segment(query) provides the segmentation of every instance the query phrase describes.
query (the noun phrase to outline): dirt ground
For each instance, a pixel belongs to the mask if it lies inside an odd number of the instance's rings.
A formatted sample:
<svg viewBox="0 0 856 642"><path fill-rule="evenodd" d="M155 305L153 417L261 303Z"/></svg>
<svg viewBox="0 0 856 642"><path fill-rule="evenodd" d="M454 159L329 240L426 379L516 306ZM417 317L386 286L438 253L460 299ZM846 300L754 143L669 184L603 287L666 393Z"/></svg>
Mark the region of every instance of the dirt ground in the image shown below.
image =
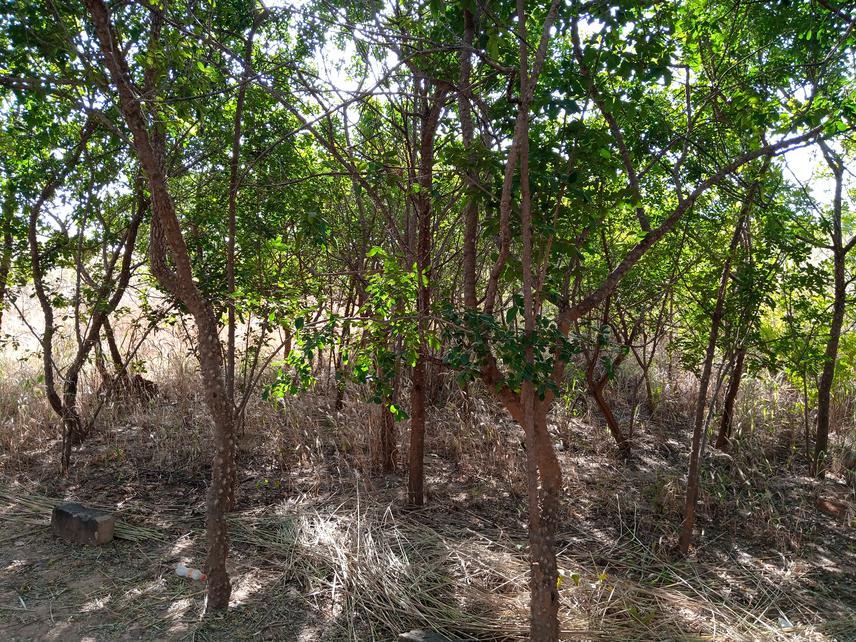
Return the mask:
<svg viewBox="0 0 856 642"><path fill-rule="evenodd" d="M142 446L96 436L76 455L77 467L68 479L57 476L50 453L34 454L29 465L0 477L0 637L4 640L393 640L397 631L428 625L435 612L402 598L400 605L356 603L342 592L373 587L371 576L347 580L348 569L388 573L381 556L366 565L354 556L331 561L336 549L290 548L282 542L291 520L314 514L319 529L335 517L338 530L359 529L369 513L388 522L374 533L408 532L412 542L428 537L422 559L441 570L452 590L442 593L464 612L482 612L514 639L525 639L525 498L511 477L434 457L429 462L431 495L427 507L417 512L402 509L402 478L368 478L340 469L331 457L327 470L256 471L245 461L238 509L232 520L232 606L227 613L204 618L204 585L175 575L178 561L199 568L204 562L204 497L207 471L158 470L128 456ZM672 554L680 513L685 449L671 435L650 432L638 443L636 456L629 464L618 461L607 447L597 451L581 445L592 442L588 427L576 426L563 457L568 508L559 537L563 623L567 640L856 640L856 527L852 488L839 479L817 481L805 475L796 458L773 443L763 464L746 465L739 457L715 456L707 467L700 504L698 545L688 560L679 560ZM50 531L47 515L21 499L36 495L55 501L70 499L114 510L134 540L119 538L99 548L82 548L57 540ZM457 634L468 639L501 639L500 635L463 622ZM843 515L823 512L824 501L846 507ZM447 631L455 627L451 615L442 623ZM367 591L358 600L374 600Z"/></svg>

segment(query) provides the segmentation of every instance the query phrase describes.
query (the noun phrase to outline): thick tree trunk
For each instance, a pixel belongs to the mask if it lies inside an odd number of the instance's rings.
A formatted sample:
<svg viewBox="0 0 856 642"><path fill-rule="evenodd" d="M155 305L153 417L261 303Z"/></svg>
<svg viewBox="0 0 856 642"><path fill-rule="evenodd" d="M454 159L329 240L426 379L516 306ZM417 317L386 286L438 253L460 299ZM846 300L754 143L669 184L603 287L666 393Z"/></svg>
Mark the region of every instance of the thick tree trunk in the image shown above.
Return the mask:
<svg viewBox="0 0 856 642"><path fill-rule="evenodd" d="M722 450L727 450L729 446L731 436L733 420L733 413L735 402L741 382L744 370L746 351L745 347L738 348L738 350L725 398L718 437L715 443L715 447Z"/></svg>
<svg viewBox="0 0 856 642"><path fill-rule="evenodd" d="M206 402L214 423L212 478L208 493L206 526L208 539L207 571L208 575L208 608L221 609L228 607L231 588L226 566L229 543L225 517L234 502L234 487L231 481L235 478L233 418L226 390L217 319L210 302L205 299L194 282L188 251L167 185L162 159L156 150L131 81L131 76L120 42L111 24L108 9L102 0L85 0L106 66L118 91L121 111L133 136L134 149L149 184L154 213L151 232L150 255L151 270L160 283L188 307L197 325L200 363ZM167 247L175 270L166 262Z"/></svg>
<svg viewBox="0 0 856 642"><path fill-rule="evenodd" d="M562 480L561 469L547 429L547 415L549 404L535 398L534 417L535 449L540 482L539 501L540 525L534 532L530 532L530 556L532 564L532 640L551 642L558 640L559 632L558 610L559 606L558 569L555 546L555 538L561 518Z"/></svg>

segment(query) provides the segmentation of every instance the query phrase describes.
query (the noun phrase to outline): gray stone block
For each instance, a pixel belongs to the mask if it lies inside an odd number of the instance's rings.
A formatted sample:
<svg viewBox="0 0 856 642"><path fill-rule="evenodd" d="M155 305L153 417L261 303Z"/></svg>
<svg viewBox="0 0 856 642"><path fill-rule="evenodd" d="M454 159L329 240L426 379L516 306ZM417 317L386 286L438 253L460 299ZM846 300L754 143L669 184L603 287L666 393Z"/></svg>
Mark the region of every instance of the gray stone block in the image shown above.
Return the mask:
<svg viewBox="0 0 856 642"><path fill-rule="evenodd" d="M82 506L76 503L67 503L53 507L51 524L53 532L59 537L81 545L98 545L107 543L113 540L115 520L114 516L107 512Z"/></svg>
<svg viewBox="0 0 856 642"><path fill-rule="evenodd" d="M400 634L398 638L398 642L462 642L461 640L448 638L438 633L431 631L419 629L420 630L413 630L409 632Z"/></svg>

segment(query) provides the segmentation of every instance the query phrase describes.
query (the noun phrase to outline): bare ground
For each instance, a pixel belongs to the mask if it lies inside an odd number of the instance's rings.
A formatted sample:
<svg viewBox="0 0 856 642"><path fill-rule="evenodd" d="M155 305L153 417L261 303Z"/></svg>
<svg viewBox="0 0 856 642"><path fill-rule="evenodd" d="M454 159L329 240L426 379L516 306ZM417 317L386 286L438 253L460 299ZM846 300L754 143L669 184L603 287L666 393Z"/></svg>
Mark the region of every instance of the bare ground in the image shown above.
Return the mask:
<svg viewBox="0 0 856 642"><path fill-rule="evenodd" d="M342 452L328 450L311 466L281 471L244 453L239 507L232 521L233 547L229 565L235 587L229 612L204 618L204 585L174 575L177 561L200 567L204 561L204 499L207 471L204 465L157 466L145 455L150 438L141 428L91 438L77 455L73 474L64 479L55 474L57 443L18 457L0 480L0 639L16 640L393 640L397 631L430 625L468 639L526 639L525 499L518 464L499 463L494 467L446 452L429 460L431 494L426 508L414 512L403 509L401 477L363 477L341 464ZM840 479L814 480L805 474L798 451L782 441L758 439L735 456L713 455L706 467L700 508L698 545L688 560L678 560L672 551L680 515L686 452L681 436L650 426L638 441L632 462L616 461L602 430L571 421L565 431L566 513L559 536L563 629L568 640L856 640L856 537L853 489ZM120 539L100 548L76 548L52 537L45 514L28 508L18 500L35 495L74 500L115 510L125 525L150 529L134 541ZM497 419L493 428L513 451L519 438L512 426ZM827 500L846 509L833 516L819 509Z"/></svg>

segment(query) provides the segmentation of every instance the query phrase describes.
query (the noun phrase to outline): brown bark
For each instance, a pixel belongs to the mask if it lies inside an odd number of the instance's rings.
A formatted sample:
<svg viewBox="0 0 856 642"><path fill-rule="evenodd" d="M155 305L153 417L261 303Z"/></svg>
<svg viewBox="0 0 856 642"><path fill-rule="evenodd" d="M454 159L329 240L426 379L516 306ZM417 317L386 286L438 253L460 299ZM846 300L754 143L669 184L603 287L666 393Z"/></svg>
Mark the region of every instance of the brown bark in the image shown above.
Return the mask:
<svg viewBox="0 0 856 642"><path fill-rule="evenodd" d="M207 519L208 551L207 562L208 584L208 607L214 610L228 607L231 587L225 564L229 546L225 515L232 505L234 489L230 481L235 476L233 418L226 392L217 320L210 302L205 299L194 282L188 251L167 185L162 156L157 153L133 86L130 71L118 38L110 22L109 12L103 0L85 0L105 64L118 91L121 111L133 137L134 150L148 181L154 213L152 229L153 236L151 268L161 285L174 294L190 311L197 325L201 371L206 393L206 403L214 421L214 454L212 468L212 479L207 498ZM175 270L169 266L163 253L167 248Z"/></svg>
<svg viewBox="0 0 856 642"><path fill-rule="evenodd" d="M744 370L746 351L746 347L740 347L738 350L725 398L718 437L715 443L715 447L722 450L727 450L729 446L732 430L734 405L739 389Z"/></svg>
<svg viewBox="0 0 856 642"><path fill-rule="evenodd" d="M705 427L705 413L712 367L723 317L725 301L735 252L744 229L748 222L754 202L761 188L760 176L751 186L746 196L734 230L721 273L715 306L711 318L711 329L699 384L698 394L695 406L692 441L683 520L679 540L679 550L684 556L688 553L692 540L695 518L696 501L698 494L699 474L702 440ZM765 160L761 173L762 178L770 163L769 155Z"/></svg>
<svg viewBox="0 0 856 642"><path fill-rule="evenodd" d="M2 329L2 323L7 297L14 245L14 237L12 228L14 223L15 205L14 192L7 187L4 194L2 209L0 213L0 227L2 227L2 250L0 250L0 329Z"/></svg>
<svg viewBox="0 0 856 642"><path fill-rule="evenodd" d="M615 441L620 453L621 457L626 459L630 454L630 443L627 437L622 430L620 424L612 411L611 407L604 397L604 390L608 382L608 378L605 374L596 380L587 372L587 381L589 392L594 399L599 409L604 416L609 430Z"/></svg>
<svg viewBox="0 0 856 642"><path fill-rule="evenodd" d="M66 380L63 398L57 393L53 352L53 339L55 332L53 307L45 288L41 253L38 242L38 222L42 208L47 201L51 199L66 177L78 163L87 142L94 132L94 124L89 120L82 130L80 142L76 145L64 167L46 184L30 209L28 225L28 238L31 268L35 293L41 307L45 326L41 339L45 389L49 405L61 419L63 430L63 443L61 463L63 475L68 471L72 445L79 442L83 437L83 426L74 403L69 406L67 402L76 398L77 380L76 376ZM82 350L82 345L78 350L78 356Z"/></svg>
<svg viewBox="0 0 856 642"><path fill-rule="evenodd" d="M524 378L520 392L523 418L522 424L527 443L527 479L529 491L530 584L531 640L538 642L552 642L558 640L559 631L558 612L558 572L554 540L559 518L561 485L561 472L547 427L547 405L537 399L534 380ZM526 337L525 359L531 373L535 371L534 337L536 329L535 286L533 275L533 224L529 164L529 130L527 117L522 124L519 146L520 208L522 247L521 262L524 309L524 330ZM530 112L526 93L529 83L529 66L526 29L525 0L517 0L518 33L520 42L519 69L522 101L521 111Z"/></svg>
<svg viewBox="0 0 856 642"><path fill-rule="evenodd" d="M825 350L824 365L818 386L817 424L813 465L815 473L821 478L825 472L825 461L829 438L831 397L841 333L846 309L846 258L849 251L854 245L855 237L845 247L842 234L842 196L844 167L838 155L821 140L820 145L827 163L832 171L835 181L831 226L831 234L833 257L833 306L829 334Z"/></svg>
<svg viewBox="0 0 856 642"><path fill-rule="evenodd" d="M432 194L435 138L448 87L438 86L430 98L425 98L426 105L422 115L419 154L418 194L415 199L417 238L416 261L418 289L417 298L417 311L419 327L419 352L412 376L408 495L408 502L416 507L424 503L424 456L426 377L428 354L427 334L430 330L429 325L431 284L432 218Z"/></svg>
<svg viewBox="0 0 856 642"><path fill-rule="evenodd" d="M108 350L112 360L116 376L119 379L126 377L126 366L114 334L109 318L105 317L103 325L103 333L108 345Z"/></svg>

